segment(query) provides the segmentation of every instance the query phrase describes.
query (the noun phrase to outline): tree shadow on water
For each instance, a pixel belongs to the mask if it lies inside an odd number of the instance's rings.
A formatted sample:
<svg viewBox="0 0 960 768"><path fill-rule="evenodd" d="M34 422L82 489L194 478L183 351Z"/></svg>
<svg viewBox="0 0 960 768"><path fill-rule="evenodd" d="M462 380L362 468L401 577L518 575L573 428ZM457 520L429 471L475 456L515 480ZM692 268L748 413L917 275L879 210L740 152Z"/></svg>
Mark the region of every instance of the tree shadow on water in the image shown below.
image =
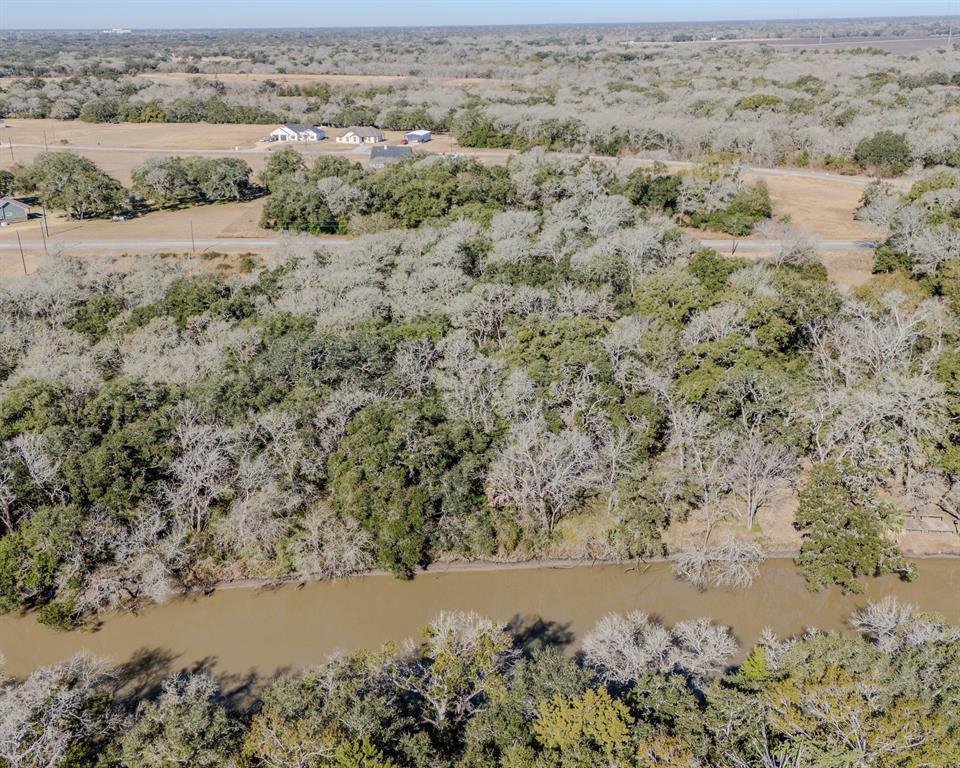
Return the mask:
<svg viewBox="0 0 960 768"><path fill-rule="evenodd" d="M163 681L174 672L173 664L177 656L169 651L161 648L140 648L132 654L129 660L119 665L112 670L115 700L122 704L134 704L139 700L152 698L159 694Z"/></svg>
<svg viewBox="0 0 960 768"><path fill-rule="evenodd" d="M114 701L121 706L134 709L140 701L156 699L162 691L164 681L176 675L206 674L216 680L220 691L217 698L222 705L234 711L245 711L258 701L266 690L276 679L289 672L290 668L281 668L268 675L263 675L252 668L245 673L227 673L217 669L218 657L210 656L188 664L176 664L178 656L164 649L156 648L140 648L128 660L112 669Z"/></svg>
<svg viewBox="0 0 960 768"><path fill-rule="evenodd" d="M547 620L535 615L525 615L515 614L507 624L507 631L513 636L515 647L526 655L548 648L565 648L573 642L575 634L569 629L570 624Z"/></svg>

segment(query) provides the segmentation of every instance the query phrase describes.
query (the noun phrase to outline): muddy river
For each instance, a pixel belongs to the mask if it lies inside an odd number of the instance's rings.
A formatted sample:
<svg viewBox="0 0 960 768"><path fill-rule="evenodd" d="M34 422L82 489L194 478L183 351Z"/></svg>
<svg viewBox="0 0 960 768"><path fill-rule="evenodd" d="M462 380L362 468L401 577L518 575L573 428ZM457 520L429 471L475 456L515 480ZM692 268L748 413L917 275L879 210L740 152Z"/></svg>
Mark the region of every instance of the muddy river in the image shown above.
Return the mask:
<svg viewBox="0 0 960 768"><path fill-rule="evenodd" d="M927 559L918 561L918 579L910 584L889 577L870 581L865 595L843 595L837 590L810 593L789 560L768 560L752 590L741 592L714 590L702 593L673 579L667 564L655 564L639 572L612 565L569 568L529 568L431 573L405 583L386 576L371 576L334 583L292 584L270 589L232 588L206 595L185 596L135 614L107 615L97 628L64 633L41 626L30 616L0 616L0 645L8 673L20 677L36 667L66 658L83 648L154 676L178 670L204 668L243 687L287 669L296 669L322 661L333 651L369 648L415 636L417 629L442 609L471 609L514 624L531 642L548 642L575 650L583 633L605 612L641 609L669 623L704 615L732 627L743 648L748 648L766 625L785 636L812 627L843 629L850 612L888 593L957 622L960 618L960 559Z"/></svg>

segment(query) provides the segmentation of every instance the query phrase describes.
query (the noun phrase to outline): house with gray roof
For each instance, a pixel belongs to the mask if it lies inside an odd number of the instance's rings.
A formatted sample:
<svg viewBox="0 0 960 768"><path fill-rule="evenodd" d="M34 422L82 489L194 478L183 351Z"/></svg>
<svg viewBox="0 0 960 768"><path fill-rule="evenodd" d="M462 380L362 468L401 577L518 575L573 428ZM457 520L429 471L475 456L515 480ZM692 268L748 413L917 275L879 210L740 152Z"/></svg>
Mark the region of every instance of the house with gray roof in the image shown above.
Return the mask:
<svg viewBox="0 0 960 768"><path fill-rule="evenodd" d="M29 217L30 213L30 208L25 204L20 201L9 197L0 199L0 226L26 221Z"/></svg>
<svg viewBox="0 0 960 768"><path fill-rule="evenodd" d="M370 159L368 164L370 168L380 169L388 165L394 164L413 157L412 149L408 146L377 146L371 148L370 155Z"/></svg>

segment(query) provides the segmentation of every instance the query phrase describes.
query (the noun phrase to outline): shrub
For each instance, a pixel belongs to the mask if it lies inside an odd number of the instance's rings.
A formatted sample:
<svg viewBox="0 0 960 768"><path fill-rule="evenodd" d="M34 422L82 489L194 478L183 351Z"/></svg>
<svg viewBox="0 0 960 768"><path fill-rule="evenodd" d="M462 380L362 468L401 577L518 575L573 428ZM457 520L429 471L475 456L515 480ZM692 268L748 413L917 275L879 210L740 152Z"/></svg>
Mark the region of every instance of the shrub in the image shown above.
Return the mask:
<svg viewBox="0 0 960 768"><path fill-rule="evenodd" d="M863 166L873 167L889 175L900 175L908 168L912 161L912 154L904 134L886 130L877 132L873 137L863 139L857 144L854 154L854 159Z"/></svg>

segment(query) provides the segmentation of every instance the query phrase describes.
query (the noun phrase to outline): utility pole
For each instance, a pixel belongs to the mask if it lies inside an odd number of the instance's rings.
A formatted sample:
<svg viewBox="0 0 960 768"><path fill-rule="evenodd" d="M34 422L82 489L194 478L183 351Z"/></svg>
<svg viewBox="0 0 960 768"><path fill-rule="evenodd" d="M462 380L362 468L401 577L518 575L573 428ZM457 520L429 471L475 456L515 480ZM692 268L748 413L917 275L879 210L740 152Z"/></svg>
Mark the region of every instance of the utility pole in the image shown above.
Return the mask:
<svg viewBox="0 0 960 768"><path fill-rule="evenodd" d="M196 249L193 224L192 220L190 220L190 231L191 235L192 251L195 256L196 253Z"/></svg>
<svg viewBox="0 0 960 768"><path fill-rule="evenodd" d="M41 204L43 217L43 226L45 230L46 236L50 237L49 236L49 229L47 212L46 212L44 204Z"/></svg>
<svg viewBox="0 0 960 768"><path fill-rule="evenodd" d="M47 140L47 135L45 130L44 129L43 134L45 151L49 152L49 148Z"/></svg>
<svg viewBox="0 0 960 768"><path fill-rule="evenodd" d="M13 143L11 138L9 141L8 139L8 146L11 158L11 160L15 165L15 159L13 149Z"/></svg>
<svg viewBox="0 0 960 768"><path fill-rule="evenodd" d="M20 252L24 276L28 275L22 243L19 231L18 230L17 235L18 243Z"/></svg>
<svg viewBox="0 0 960 768"><path fill-rule="evenodd" d="M49 253L47 243L46 235L44 229L43 222L41 222L40 229L44 247L45 257L49 258Z"/></svg>

